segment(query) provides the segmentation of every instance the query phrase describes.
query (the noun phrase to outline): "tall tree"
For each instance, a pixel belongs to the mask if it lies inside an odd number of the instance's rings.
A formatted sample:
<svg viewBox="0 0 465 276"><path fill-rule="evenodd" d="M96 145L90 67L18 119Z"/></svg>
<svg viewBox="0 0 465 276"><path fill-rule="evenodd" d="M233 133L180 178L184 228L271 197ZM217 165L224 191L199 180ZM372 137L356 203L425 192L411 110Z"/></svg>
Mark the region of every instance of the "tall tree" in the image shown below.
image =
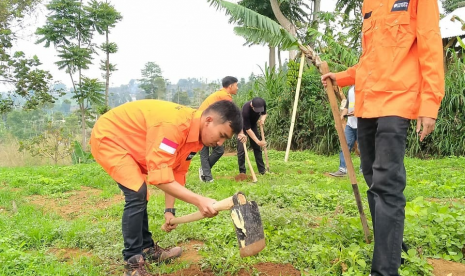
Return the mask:
<svg viewBox="0 0 465 276"><path fill-rule="evenodd" d="M101 60L101 70L104 71L103 76L105 79L105 103L106 109L109 109L109 81L111 73L117 70L116 65L110 63L110 54L116 53L118 49L116 43L109 41L109 37L110 29L114 28L117 23L122 20L122 16L107 0L104 2L99 2L92 0L88 9L90 16L94 23L94 27L98 33L105 36L105 42L101 44L99 48L104 52L106 56L106 60Z"/></svg>
<svg viewBox="0 0 465 276"><path fill-rule="evenodd" d="M57 99L52 95L54 91L52 87L52 75L47 71L38 68L41 64L36 55L31 58L27 58L25 52L19 51L12 53L11 49L14 41L17 37L17 33L24 29L24 17L33 15L36 7L42 1L38 0L4 0L0 2L0 84L10 87L14 87L12 94L22 97L26 100L24 107L28 109L36 108L41 104L47 103L52 103ZM0 113L4 114L12 109L14 101L11 97L0 99Z"/></svg>
<svg viewBox="0 0 465 276"><path fill-rule="evenodd" d="M46 6L49 12L45 25L37 29L36 33L39 37L37 44L43 43L47 49L52 43L57 50L61 59L56 63L59 69L64 70L69 74L73 85L73 91L78 98L85 93L79 90L84 86L82 82L83 78L82 71L89 68L92 63L92 55L94 51L92 40L93 36L93 27L95 24L89 14L88 9L84 7L81 0L53 0ZM81 118L82 146L86 145L86 111L81 104ZM73 75L78 72L78 79L75 83Z"/></svg>
<svg viewBox="0 0 465 276"><path fill-rule="evenodd" d="M153 99L164 99L166 91L166 86L164 78L163 78L161 69L159 65L154 62L146 62L144 69L141 70L142 79L139 79L140 83L139 87L147 93L146 98Z"/></svg>
<svg viewBox="0 0 465 276"><path fill-rule="evenodd" d="M443 9L447 14L450 13L456 9L460 7L465 7L465 1L463 0L441 0Z"/></svg>

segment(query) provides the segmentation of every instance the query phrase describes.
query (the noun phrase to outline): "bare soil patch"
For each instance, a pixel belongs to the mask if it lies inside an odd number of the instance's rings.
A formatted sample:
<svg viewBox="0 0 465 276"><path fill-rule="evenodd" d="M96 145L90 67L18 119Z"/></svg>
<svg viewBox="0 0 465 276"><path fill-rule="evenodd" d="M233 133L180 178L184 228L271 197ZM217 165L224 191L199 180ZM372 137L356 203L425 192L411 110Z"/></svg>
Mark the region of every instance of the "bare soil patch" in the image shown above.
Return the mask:
<svg viewBox="0 0 465 276"><path fill-rule="evenodd" d="M80 191L72 191L64 194L63 198L52 198L46 196L36 195L29 197L30 202L43 208L44 212L54 212L66 219L73 219L80 216L88 214L93 210L98 209L106 209L114 204L124 202L124 197L120 194L116 195L109 199L104 199L99 197L102 191L101 190L82 186Z"/></svg>
<svg viewBox="0 0 465 276"><path fill-rule="evenodd" d="M178 259L181 261L185 261L194 263L198 263L202 258L198 251L200 250L200 249L204 244L202 241L192 240L188 242L181 245L183 252L180 258Z"/></svg>
<svg viewBox="0 0 465 276"><path fill-rule="evenodd" d="M236 156L237 154L237 152L226 152L222 155L225 156Z"/></svg>
<svg viewBox="0 0 465 276"><path fill-rule="evenodd" d="M53 248L47 251L49 252L47 253L55 255L56 257L62 261L69 262L73 262L74 260L78 260L83 257L90 258L94 257L91 253L75 248Z"/></svg>
<svg viewBox="0 0 465 276"><path fill-rule="evenodd" d="M248 276L257 275L258 271L258 275L267 276L301 276L300 271L296 270L292 265L288 264L261 263L253 266L253 268L248 269L242 269L235 275L242 276ZM191 265L189 268L177 271L177 272L169 274L164 274L167 276L195 276L199 275L206 276L211 276L216 275L210 270L201 270L200 265ZM226 275L232 276L230 273Z"/></svg>
<svg viewBox="0 0 465 276"><path fill-rule="evenodd" d="M250 181L250 182L252 181L252 177L247 175L243 173L238 174L235 178L234 178L236 182Z"/></svg>
<svg viewBox="0 0 465 276"><path fill-rule="evenodd" d="M461 276L465 275L465 264L448 261L441 259L428 259L428 263L432 265L434 269L432 273L436 276Z"/></svg>

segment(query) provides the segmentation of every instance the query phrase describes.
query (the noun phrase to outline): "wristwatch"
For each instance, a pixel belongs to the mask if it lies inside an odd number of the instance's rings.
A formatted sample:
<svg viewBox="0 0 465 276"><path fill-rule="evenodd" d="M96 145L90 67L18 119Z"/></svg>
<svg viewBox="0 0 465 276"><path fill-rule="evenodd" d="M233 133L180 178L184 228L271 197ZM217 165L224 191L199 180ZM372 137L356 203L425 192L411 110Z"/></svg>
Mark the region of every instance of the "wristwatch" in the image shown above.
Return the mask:
<svg viewBox="0 0 465 276"><path fill-rule="evenodd" d="M175 212L177 210L174 208L165 208L164 213L165 213L169 212L173 214L173 216L175 216Z"/></svg>

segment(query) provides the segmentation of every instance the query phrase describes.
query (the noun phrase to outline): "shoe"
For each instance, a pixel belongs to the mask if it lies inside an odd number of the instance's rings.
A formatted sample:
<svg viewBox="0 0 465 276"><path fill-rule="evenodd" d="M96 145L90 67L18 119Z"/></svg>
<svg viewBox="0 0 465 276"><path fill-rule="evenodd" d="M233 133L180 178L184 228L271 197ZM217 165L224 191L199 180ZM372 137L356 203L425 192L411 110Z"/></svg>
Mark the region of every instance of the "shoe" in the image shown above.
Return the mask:
<svg viewBox="0 0 465 276"><path fill-rule="evenodd" d="M125 262L124 269L125 267L123 276L152 276L152 274L148 273L145 268L146 262L145 264L144 257L141 255L135 255L131 257Z"/></svg>
<svg viewBox="0 0 465 276"><path fill-rule="evenodd" d="M329 175L336 177L343 177L347 175L347 173L345 172L343 172L339 170L339 171L333 173L329 173Z"/></svg>
<svg viewBox="0 0 465 276"><path fill-rule="evenodd" d="M204 181L203 178L203 171L201 167L199 169L199 179L200 181Z"/></svg>
<svg viewBox="0 0 465 276"><path fill-rule="evenodd" d="M153 247L150 247L143 250L143 254L144 254L147 260L147 261L157 263L166 262L170 260L178 257L181 256L182 252L182 248L180 247L174 247L165 249L159 246L158 247L158 243L155 243Z"/></svg>

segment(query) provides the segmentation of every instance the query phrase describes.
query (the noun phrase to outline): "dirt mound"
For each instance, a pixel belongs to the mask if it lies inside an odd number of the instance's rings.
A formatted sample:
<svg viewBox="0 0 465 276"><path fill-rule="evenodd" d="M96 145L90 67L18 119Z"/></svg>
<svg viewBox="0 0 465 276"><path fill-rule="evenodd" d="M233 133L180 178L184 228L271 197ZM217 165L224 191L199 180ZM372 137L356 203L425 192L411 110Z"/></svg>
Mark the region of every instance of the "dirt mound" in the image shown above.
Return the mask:
<svg viewBox="0 0 465 276"><path fill-rule="evenodd" d="M434 270L433 269L433 274L436 276L460 276L465 275L465 264L448 261L441 259L428 259L428 263L433 266Z"/></svg>
<svg viewBox="0 0 465 276"><path fill-rule="evenodd" d="M255 265L250 270L242 269L235 275L242 276L250 276L258 274L264 276L279 276L283 275L290 276L299 276L301 275L299 271L295 269L292 265L288 264L261 263L256 265ZM210 270L201 270L200 265L191 265L189 268L177 271L174 273L164 275L168 276L211 276L216 275ZM225 274L231 276L231 274Z"/></svg>
<svg viewBox="0 0 465 276"><path fill-rule="evenodd" d="M183 251L181 257L178 259L181 261L185 261L194 263L198 263L202 258L202 257L198 252L200 248L205 244L201 241L192 240L187 243L180 245L182 247Z"/></svg>
<svg viewBox="0 0 465 276"><path fill-rule="evenodd" d="M252 181L252 177L245 174L245 173L241 173L234 178L236 182L248 181Z"/></svg>
<svg viewBox="0 0 465 276"><path fill-rule="evenodd" d="M100 198L101 190L82 186L81 190L64 193L61 198L56 198L38 195L36 195L29 197L30 203L43 207L44 212L54 212L66 219L72 219L89 213L94 210L101 209L106 209L114 204L124 202L124 196L118 194L109 199Z"/></svg>

